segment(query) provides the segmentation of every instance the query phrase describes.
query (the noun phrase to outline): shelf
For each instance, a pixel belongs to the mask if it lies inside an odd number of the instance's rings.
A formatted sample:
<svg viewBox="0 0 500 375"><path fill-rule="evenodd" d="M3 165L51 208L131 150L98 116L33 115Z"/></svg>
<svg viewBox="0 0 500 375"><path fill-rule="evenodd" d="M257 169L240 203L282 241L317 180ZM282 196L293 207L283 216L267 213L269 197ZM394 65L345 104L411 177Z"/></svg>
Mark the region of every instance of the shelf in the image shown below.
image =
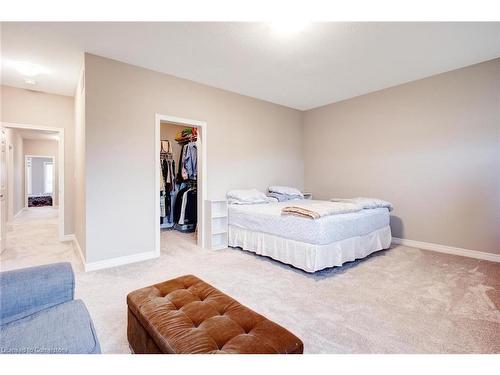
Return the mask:
<svg viewBox="0 0 500 375"><path fill-rule="evenodd" d="M226 213L215 213L213 214L212 214L211 218L214 219L223 218L227 218L228 216L228 214Z"/></svg>
<svg viewBox="0 0 500 375"><path fill-rule="evenodd" d="M206 200L208 226L207 227L208 233L206 246L213 250L217 250L227 248L228 244L228 206L226 200Z"/></svg>
<svg viewBox="0 0 500 375"><path fill-rule="evenodd" d="M212 247L212 250L222 250L228 248L228 246L226 245L221 245L217 247Z"/></svg>
<svg viewBox="0 0 500 375"><path fill-rule="evenodd" d="M215 235L228 233L228 230L226 229L218 229L220 230L216 230L212 232L212 235Z"/></svg>
<svg viewBox="0 0 500 375"><path fill-rule="evenodd" d="M229 233L226 232L222 233L213 233L211 239L211 249L216 250L223 249L228 247L228 234Z"/></svg>

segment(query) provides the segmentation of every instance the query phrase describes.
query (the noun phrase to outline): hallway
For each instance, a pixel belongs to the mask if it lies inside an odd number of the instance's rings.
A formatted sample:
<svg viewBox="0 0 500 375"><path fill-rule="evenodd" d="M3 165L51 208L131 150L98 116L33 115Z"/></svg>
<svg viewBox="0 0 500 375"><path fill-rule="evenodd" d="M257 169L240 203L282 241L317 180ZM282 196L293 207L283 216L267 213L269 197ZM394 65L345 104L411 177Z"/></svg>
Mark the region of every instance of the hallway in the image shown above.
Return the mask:
<svg viewBox="0 0 500 375"><path fill-rule="evenodd" d="M58 236L58 209L51 207L36 207L24 209L8 226L6 250L1 255L1 271L56 262L64 260L72 263L74 270L82 271L82 264L71 242L60 242Z"/></svg>

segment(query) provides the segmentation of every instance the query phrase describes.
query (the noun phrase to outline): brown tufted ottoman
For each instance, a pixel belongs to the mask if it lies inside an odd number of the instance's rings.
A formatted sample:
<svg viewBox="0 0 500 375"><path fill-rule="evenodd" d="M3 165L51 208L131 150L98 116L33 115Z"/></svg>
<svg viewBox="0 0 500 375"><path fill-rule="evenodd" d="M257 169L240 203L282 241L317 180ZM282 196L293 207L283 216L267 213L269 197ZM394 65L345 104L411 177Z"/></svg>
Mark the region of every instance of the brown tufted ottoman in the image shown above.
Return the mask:
<svg viewBox="0 0 500 375"><path fill-rule="evenodd" d="M303 353L303 344L300 339L284 328L249 309L195 276L187 275L132 292L127 296L128 312L127 336L131 349L136 353L172 353L176 354L193 353L274 353L282 354L293 353L298 354Z"/></svg>

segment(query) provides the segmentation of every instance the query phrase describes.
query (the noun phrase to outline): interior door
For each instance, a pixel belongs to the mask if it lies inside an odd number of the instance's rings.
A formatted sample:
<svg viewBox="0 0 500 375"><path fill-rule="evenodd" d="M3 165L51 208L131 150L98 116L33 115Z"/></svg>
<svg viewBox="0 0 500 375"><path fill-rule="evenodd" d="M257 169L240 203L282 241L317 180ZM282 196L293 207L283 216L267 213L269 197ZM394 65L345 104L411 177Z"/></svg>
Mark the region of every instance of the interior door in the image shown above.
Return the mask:
<svg viewBox="0 0 500 375"><path fill-rule="evenodd" d="M7 215L8 205L6 197L7 187L7 179L6 148L6 133L4 128L0 128L0 140L1 144L0 155L0 254L4 251L6 246L7 222Z"/></svg>

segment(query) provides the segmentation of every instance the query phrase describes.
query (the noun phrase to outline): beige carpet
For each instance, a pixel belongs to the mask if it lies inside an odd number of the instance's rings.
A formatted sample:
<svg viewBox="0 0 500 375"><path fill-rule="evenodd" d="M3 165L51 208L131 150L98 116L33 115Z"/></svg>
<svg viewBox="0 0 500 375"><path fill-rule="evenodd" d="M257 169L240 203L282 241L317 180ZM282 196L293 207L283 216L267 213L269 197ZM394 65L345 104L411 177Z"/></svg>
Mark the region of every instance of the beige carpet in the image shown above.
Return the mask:
<svg viewBox="0 0 500 375"><path fill-rule="evenodd" d="M305 342L305 353L500 353L500 264L398 246L357 262L311 275L271 260L238 250L230 249L215 252L198 248L192 236L171 231L162 233L162 256L158 259L85 274L71 244L58 242L56 212L50 208L34 208L22 214L10 227L7 250L2 255L1 265L3 270L59 261L70 261L75 265L77 296L85 301L93 317L104 353L127 353L125 297L129 291L184 274L195 274L262 314L291 330Z"/></svg>

